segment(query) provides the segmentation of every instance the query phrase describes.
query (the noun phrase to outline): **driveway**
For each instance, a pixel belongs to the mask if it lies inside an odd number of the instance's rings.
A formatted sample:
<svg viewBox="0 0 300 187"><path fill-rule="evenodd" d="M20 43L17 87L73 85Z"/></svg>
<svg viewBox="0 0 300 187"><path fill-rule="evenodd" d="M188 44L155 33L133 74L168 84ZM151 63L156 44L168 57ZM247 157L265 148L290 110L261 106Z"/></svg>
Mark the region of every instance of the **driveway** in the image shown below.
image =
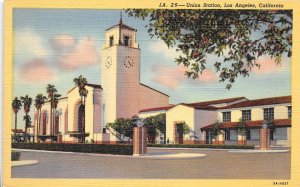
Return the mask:
<svg viewBox="0 0 300 187"><path fill-rule="evenodd" d="M166 160L146 159L137 158L130 156L118 157L104 156L96 155L98 156L78 154L34 152L22 151L21 160L38 160L38 164L34 165L15 167L12 168L12 177L15 178L115 178L148 179L290 179L290 170L291 164L290 157L290 152L280 153L253 153L249 154L241 153L230 153L226 150L187 149L164 149L152 148L147 150L150 153L166 152L173 153L197 153L206 154L206 157L193 159Z"/></svg>

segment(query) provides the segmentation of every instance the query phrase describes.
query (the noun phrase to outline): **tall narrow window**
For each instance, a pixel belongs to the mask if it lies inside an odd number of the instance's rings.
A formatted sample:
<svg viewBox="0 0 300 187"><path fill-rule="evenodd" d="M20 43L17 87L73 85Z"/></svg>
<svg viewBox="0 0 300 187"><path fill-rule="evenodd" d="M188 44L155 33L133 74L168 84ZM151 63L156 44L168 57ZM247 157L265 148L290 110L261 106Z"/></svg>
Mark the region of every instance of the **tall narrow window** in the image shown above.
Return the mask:
<svg viewBox="0 0 300 187"><path fill-rule="evenodd" d="M129 46L129 36L125 36L124 39L124 44L125 46Z"/></svg>
<svg viewBox="0 0 300 187"><path fill-rule="evenodd" d="M242 110L242 120L245 121L251 121L251 110Z"/></svg>
<svg viewBox="0 0 300 187"><path fill-rule="evenodd" d="M223 112L223 122L231 122L231 112Z"/></svg>
<svg viewBox="0 0 300 187"><path fill-rule="evenodd" d="M291 119L292 117L292 106L288 106L288 119Z"/></svg>
<svg viewBox="0 0 300 187"><path fill-rule="evenodd" d="M110 36L109 40L110 42L110 48L113 44L113 40L114 40L113 36Z"/></svg>
<svg viewBox="0 0 300 187"><path fill-rule="evenodd" d="M265 108L264 111L264 120L273 120L274 118L274 108Z"/></svg>
<svg viewBox="0 0 300 187"><path fill-rule="evenodd" d="M228 129L226 130L225 131L225 140L230 140L230 130Z"/></svg>

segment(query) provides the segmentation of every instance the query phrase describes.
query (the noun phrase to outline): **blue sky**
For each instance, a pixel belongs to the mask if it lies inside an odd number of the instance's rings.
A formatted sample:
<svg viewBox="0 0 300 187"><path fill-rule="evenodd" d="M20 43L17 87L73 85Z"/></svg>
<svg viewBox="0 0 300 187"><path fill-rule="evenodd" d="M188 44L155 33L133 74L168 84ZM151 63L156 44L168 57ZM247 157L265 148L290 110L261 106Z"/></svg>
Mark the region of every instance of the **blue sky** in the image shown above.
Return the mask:
<svg viewBox="0 0 300 187"><path fill-rule="evenodd" d="M73 79L81 74L91 83L100 84L100 65L101 49L104 43L105 29L118 23L120 12L119 10L85 10L75 9L71 10L65 9L14 9L13 14L14 46L15 44L14 59L14 96L22 96L27 94L33 98L39 93L46 94L46 85L49 83L54 84L60 93L65 96L68 90L74 86ZM141 82L164 92L170 96L170 102L175 104L182 102L196 102L215 99L244 96L251 99L286 95L290 95L290 68L291 64L290 59L284 58L281 65L277 66L267 57L263 57L259 60L262 66L261 70L252 72L248 78L238 78L236 82L230 90L225 89L227 83L219 83L218 78L211 66L218 57L210 56L208 59L208 68L200 78L199 80L189 80L184 74L184 68L176 65L173 59L179 55L174 49L168 49L164 43L159 40L150 38L145 27L147 22L128 17L123 12L123 22L128 25L137 29L137 38L141 51Z"/></svg>

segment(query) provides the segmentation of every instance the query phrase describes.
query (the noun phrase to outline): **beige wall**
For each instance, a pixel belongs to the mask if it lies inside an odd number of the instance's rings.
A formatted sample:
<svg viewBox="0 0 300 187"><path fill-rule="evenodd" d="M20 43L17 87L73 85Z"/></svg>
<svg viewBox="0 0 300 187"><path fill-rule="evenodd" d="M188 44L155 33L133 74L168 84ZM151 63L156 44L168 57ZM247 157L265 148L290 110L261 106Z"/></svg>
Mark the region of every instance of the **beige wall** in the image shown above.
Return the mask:
<svg viewBox="0 0 300 187"><path fill-rule="evenodd" d="M101 53L102 54L101 65L101 85L103 88L103 104L105 105L104 118L105 124L108 122L113 122L116 118L116 93L117 75L116 77L117 67L116 65L117 61L117 48L118 47L114 46L106 49L103 49ZM105 64L108 57L112 58L112 66L108 69Z"/></svg>
<svg viewBox="0 0 300 187"><path fill-rule="evenodd" d="M165 106L169 105L169 98L168 96L161 93L145 86L144 85L140 85L140 110L148 108L151 108Z"/></svg>
<svg viewBox="0 0 300 187"><path fill-rule="evenodd" d="M205 132L201 132L201 128L212 124L216 122L217 120L217 111L201 110L195 110L195 118L193 130L195 132L195 136L199 137L199 140L205 140Z"/></svg>
<svg viewBox="0 0 300 187"><path fill-rule="evenodd" d="M117 46L117 53L118 54L117 61L117 80L116 87L117 91L116 96L117 96L116 117L119 118L130 118L134 115L138 115L140 110L139 106L140 96L140 50L138 49L121 46ZM125 68L124 62L128 56L134 61L133 67L129 68Z"/></svg>
<svg viewBox="0 0 300 187"><path fill-rule="evenodd" d="M194 108L185 106L183 105L178 105L170 109L166 112L166 138L169 139L169 140L171 144L174 140L174 130L173 128L174 122L179 121L185 121L190 128L193 129L194 129L194 116L195 116L194 112ZM189 134L184 137L184 139L189 138Z"/></svg>

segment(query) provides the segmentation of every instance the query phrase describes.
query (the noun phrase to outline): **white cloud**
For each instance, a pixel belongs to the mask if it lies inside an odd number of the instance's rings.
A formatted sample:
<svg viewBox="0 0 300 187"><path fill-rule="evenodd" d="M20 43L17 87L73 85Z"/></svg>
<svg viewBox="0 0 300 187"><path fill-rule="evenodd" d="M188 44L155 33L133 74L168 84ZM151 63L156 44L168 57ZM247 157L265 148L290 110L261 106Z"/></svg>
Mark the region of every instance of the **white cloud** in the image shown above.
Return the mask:
<svg viewBox="0 0 300 187"><path fill-rule="evenodd" d="M159 53L164 55L165 57L174 59L174 58L178 57L181 53L182 52L178 52L174 49L176 48L170 48L172 47L168 48L168 47L164 42L160 41L154 41L156 42L151 42L150 47L151 53Z"/></svg>
<svg viewBox="0 0 300 187"><path fill-rule="evenodd" d="M15 36L15 53L16 57L20 57L20 58L24 57L28 59L33 58L42 58L46 57L49 53L45 46L43 45L43 41L41 36L39 35L34 31L30 29L22 29L24 30L16 31Z"/></svg>

